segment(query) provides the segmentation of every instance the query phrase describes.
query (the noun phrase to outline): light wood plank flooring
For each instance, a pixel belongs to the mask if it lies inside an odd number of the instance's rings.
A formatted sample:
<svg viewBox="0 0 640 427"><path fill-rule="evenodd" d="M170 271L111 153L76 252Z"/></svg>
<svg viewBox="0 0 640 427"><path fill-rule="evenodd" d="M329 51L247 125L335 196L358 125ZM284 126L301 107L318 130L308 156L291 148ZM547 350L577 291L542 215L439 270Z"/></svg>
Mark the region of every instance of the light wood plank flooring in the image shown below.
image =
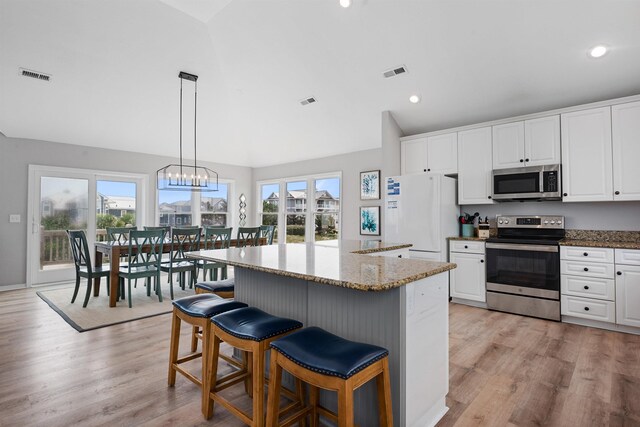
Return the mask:
<svg viewBox="0 0 640 427"><path fill-rule="evenodd" d="M0 426L91 426L95 425L124 426L136 425L149 426L196 426L200 425L237 426L243 425L217 406L213 421L205 422L200 413L199 389L179 375L175 389L166 386L170 315L159 316L79 334L70 327L31 290L0 292ZM450 319L450 391L447 401L450 410L438 426L640 426L640 337L494 312L452 304ZM188 332L185 327L180 348L188 349ZM240 389L235 396L230 389L230 396L247 405Z"/></svg>

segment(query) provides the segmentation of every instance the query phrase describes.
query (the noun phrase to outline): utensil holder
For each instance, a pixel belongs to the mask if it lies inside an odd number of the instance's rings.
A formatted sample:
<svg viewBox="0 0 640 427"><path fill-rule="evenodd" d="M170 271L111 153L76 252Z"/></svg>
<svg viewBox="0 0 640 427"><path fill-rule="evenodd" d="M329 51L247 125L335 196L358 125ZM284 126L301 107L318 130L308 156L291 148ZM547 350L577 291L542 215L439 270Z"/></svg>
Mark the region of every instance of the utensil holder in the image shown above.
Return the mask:
<svg viewBox="0 0 640 427"><path fill-rule="evenodd" d="M462 237L474 237L474 225L472 224L461 224L461 226L462 234L461 232Z"/></svg>

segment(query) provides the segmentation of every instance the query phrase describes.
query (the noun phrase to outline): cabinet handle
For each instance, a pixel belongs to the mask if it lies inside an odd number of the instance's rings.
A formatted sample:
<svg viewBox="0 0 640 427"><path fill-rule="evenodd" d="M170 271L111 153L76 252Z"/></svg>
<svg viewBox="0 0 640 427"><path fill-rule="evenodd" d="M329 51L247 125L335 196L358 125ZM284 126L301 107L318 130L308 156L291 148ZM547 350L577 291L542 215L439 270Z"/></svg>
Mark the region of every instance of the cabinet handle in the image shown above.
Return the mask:
<svg viewBox="0 0 640 427"><path fill-rule="evenodd" d="M524 159L520 159L520 162L523 163L524 161Z"/></svg>
<svg viewBox="0 0 640 427"><path fill-rule="evenodd" d="M527 158L526 157L525 162L529 162L531 160Z"/></svg>
<svg viewBox="0 0 640 427"><path fill-rule="evenodd" d="M589 311L589 307L584 307L585 312L586 311Z"/></svg>
<svg viewBox="0 0 640 427"><path fill-rule="evenodd" d="M619 271L618 270L617 275L622 275L622 273L623 272Z"/></svg>
<svg viewBox="0 0 640 427"><path fill-rule="evenodd" d="M567 193L563 193L563 197L564 195L565 197L569 195Z"/></svg>
<svg viewBox="0 0 640 427"><path fill-rule="evenodd" d="M586 267L584 269L585 272L590 270Z"/></svg>
<svg viewBox="0 0 640 427"><path fill-rule="evenodd" d="M428 167L427 171L431 171L430 167L429 169Z"/></svg>
<svg viewBox="0 0 640 427"><path fill-rule="evenodd" d="M484 263L484 260L481 259L480 262L483 263Z"/></svg>
<svg viewBox="0 0 640 427"><path fill-rule="evenodd" d="M468 246L466 245L463 247L466 249L468 249Z"/></svg>
<svg viewBox="0 0 640 427"><path fill-rule="evenodd" d="M488 199L491 199L492 197L493 196L488 196Z"/></svg>
<svg viewBox="0 0 640 427"><path fill-rule="evenodd" d="M396 257L401 258L402 258L402 255L399 255Z"/></svg>
<svg viewBox="0 0 640 427"><path fill-rule="evenodd" d="M619 191L615 191L614 193L615 195L619 195L621 193Z"/></svg>
<svg viewBox="0 0 640 427"><path fill-rule="evenodd" d="M585 285L584 288L586 290L590 289L589 288L589 286Z"/></svg>
<svg viewBox="0 0 640 427"><path fill-rule="evenodd" d="M584 252L583 255L584 256L588 256L588 252Z"/></svg>
<svg viewBox="0 0 640 427"><path fill-rule="evenodd" d="M423 169L424 172L428 171L426 170L428 169Z"/></svg>

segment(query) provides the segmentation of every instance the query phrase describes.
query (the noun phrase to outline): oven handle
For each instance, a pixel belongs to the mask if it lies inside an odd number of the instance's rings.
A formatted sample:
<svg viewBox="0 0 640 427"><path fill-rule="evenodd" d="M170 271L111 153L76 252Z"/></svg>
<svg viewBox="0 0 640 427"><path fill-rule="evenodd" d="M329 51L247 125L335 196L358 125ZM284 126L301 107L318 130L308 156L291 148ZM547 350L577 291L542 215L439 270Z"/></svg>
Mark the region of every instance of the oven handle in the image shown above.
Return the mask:
<svg viewBox="0 0 640 427"><path fill-rule="evenodd" d="M486 243L486 249L504 249L524 251L545 252L559 252L558 246L546 245L535 245L519 244L497 243Z"/></svg>

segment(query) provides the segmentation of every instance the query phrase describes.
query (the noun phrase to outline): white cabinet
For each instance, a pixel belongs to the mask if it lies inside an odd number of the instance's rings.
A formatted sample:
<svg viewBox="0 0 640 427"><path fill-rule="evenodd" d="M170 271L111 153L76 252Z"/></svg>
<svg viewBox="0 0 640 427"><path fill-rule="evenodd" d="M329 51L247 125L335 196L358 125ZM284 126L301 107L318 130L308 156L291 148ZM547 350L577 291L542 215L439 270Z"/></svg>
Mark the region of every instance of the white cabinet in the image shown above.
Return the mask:
<svg viewBox="0 0 640 427"><path fill-rule="evenodd" d="M406 174L424 172L447 174L456 174L458 170L457 167L457 132L404 141L401 144L401 174Z"/></svg>
<svg viewBox="0 0 640 427"><path fill-rule="evenodd" d="M452 245L450 252L450 262L457 264L457 268L450 271L450 296L454 298L459 298L465 300L484 302L486 301L485 279L486 275L485 270L485 253L484 242L470 241L451 241ZM454 252L454 243L456 244Z"/></svg>
<svg viewBox="0 0 640 427"><path fill-rule="evenodd" d="M562 142L562 174L563 202L594 201L608 201L613 200L611 127L611 107L603 107L562 114L561 118Z"/></svg>
<svg viewBox="0 0 640 427"><path fill-rule="evenodd" d="M560 164L560 120L558 115L493 126L493 168L497 169L554 164Z"/></svg>
<svg viewBox="0 0 640 427"><path fill-rule="evenodd" d="M609 248L575 247L560 246L561 292L561 314L566 317L562 319L569 322L571 318L578 318L610 323L616 323L616 297L614 277L614 250Z"/></svg>
<svg viewBox="0 0 640 427"><path fill-rule="evenodd" d="M458 132L458 205L473 204L490 204L494 202L491 198L492 188L491 182L492 168L492 131L491 127L484 127L465 131Z"/></svg>
<svg viewBox="0 0 640 427"><path fill-rule="evenodd" d="M616 315L616 322L621 325L640 327L640 250L634 250L616 249ZM629 264L619 264L618 259L622 262L626 262Z"/></svg>
<svg viewBox="0 0 640 427"><path fill-rule="evenodd" d="M640 200L640 101L612 106L613 174L613 180L614 200Z"/></svg>

